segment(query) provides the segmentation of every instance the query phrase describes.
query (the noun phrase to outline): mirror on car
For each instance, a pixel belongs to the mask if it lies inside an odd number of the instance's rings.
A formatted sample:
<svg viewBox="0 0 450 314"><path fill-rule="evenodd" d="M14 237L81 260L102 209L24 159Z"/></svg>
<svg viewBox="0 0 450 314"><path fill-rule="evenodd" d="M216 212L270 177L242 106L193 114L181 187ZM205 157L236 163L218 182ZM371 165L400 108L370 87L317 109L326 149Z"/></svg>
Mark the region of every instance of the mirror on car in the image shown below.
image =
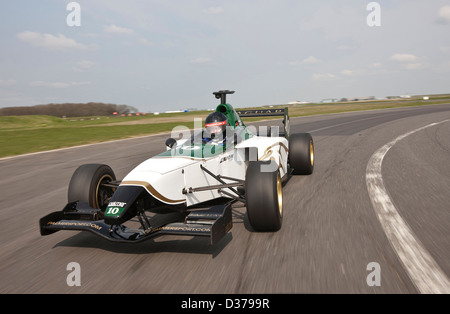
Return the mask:
<svg viewBox="0 0 450 314"><path fill-rule="evenodd" d="M165 143L166 146L171 149L172 148L176 145L176 140L172 138L168 138Z"/></svg>

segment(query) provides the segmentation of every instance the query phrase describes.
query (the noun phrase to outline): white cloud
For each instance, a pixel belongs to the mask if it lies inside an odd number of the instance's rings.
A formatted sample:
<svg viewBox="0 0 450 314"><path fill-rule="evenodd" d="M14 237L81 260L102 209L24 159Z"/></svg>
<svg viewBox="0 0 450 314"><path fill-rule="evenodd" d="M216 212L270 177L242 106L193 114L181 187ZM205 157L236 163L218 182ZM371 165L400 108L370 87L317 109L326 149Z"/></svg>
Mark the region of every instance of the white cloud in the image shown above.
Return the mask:
<svg viewBox="0 0 450 314"><path fill-rule="evenodd" d="M319 58L318 60L317 58L313 56L309 56L309 57L304 59L302 62L302 64L315 64L319 62Z"/></svg>
<svg viewBox="0 0 450 314"><path fill-rule="evenodd" d="M289 66L297 66L301 63L298 61L291 61L286 64ZM282 64L284 63L280 63L278 64Z"/></svg>
<svg viewBox="0 0 450 314"><path fill-rule="evenodd" d="M200 57L195 59L194 59L190 61L190 63L195 64L208 64L212 63L213 59L208 57Z"/></svg>
<svg viewBox="0 0 450 314"><path fill-rule="evenodd" d="M390 59L395 61L402 62L413 62L417 60L418 59L415 55L409 54L393 54Z"/></svg>
<svg viewBox="0 0 450 314"><path fill-rule="evenodd" d="M224 9L221 7L210 7L207 9L203 10L203 13L209 15L221 14L224 13Z"/></svg>
<svg viewBox="0 0 450 314"><path fill-rule="evenodd" d="M333 74L329 73L325 73L321 74L313 74L312 77L313 80L316 81L332 80L336 78L337 77Z"/></svg>
<svg viewBox="0 0 450 314"><path fill-rule="evenodd" d="M339 45L336 49L341 51L350 50L358 48L357 46L340 45Z"/></svg>
<svg viewBox="0 0 450 314"><path fill-rule="evenodd" d="M343 71L342 69L341 74L347 76L351 76L355 74L355 71L350 70L346 69L344 70Z"/></svg>
<svg viewBox="0 0 450 314"><path fill-rule="evenodd" d="M76 86L89 85L92 83L90 82L84 81L86 82L73 82L69 83L63 82L52 82L38 81L34 81L29 84L29 85L33 87L43 87L54 88L58 89L71 87Z"/></svg>
<svg viewBox="0 0 450 314"><path fill-rule="evenodd" d="M90 48L88 46L77 42L73 39L66 37L61 34L55 35L43 33L34 32L30 31L25 31L17 34L17 38L22 41L37 47L45 48L45 49L53 51L83 50L87 50Z"/></svg>
<svg viewBox="0 0 450 314"><path fill-rule="evenodd" d="M5 87L14 85L18 82L14 79L8 79L6 80L0 80L0 87Z"/></svg>
<svg viewBox="0 0 450 314"><path fill-rule="evenodd" d="M113 24L106 26L103 27L103 30L107 33L122 35L129 35L134 33L135 32L131 29L120 27Z"/></svg>
<svg viewBox="0 0 450 314"><path fill-rule="evenodd" d="M94 62L86 60L82 60L77 63L76 67L75 67L72 69L76 72L84 72L92 68L95 64Z"/></svg>
<svg viewBox="0 0 450 314"><path fill-rule="evenodd" d="M379 68L383 67L384 66L380 63L373 63L368 67L376 69Z"/></svg>
<svg viewBox="0 0 450 314"><path fill-rule="evenodd" d="M450 23L450 5L447 5L440 8L438 14L437 23L442 24L446 24Z"/></svg>
<svg viewBox="0 0 450 314"><path fill-rule="evenodd" d="M341 75L348 77L357 77L371 75L375 73L375 70L371 70L360 68L361 69L356 68L358 69L345 69L340 72ZM377 72L379 72L378 70Z"/></svg>
<svg viewBox="0 0 450 314"><path fill-rule="evenodd" d="M29 85L33 87L40 87L59 88L66 88L72 85L70 83L58 82L50 82L38 81L34 81L29 84Z"/></svg>
<svg viewBox="0 0 450 314"><path fill-rule="evenodd" d="M143 37L139 37L141 38L138 38L138 42L144 45L152 45L154 44L147 39Z"/></svg>
<svg viewBox="0 0 450 314"><path fill-rule="evenodd" d="M427 67L426 63L421 62L421 59L423 60L424 58L420 58L414 55L410 54L393 54L390 59L397 62L401 63L402 67L407 70L414 70L421 69Z"/></svg>
<svg viewBox="0 0 450 314"><path fill-rule="evenodd" d="M83 81L79 82L73 82L72 81L71 86L80 86L91 85L91 82L89 81Z"/></svg>
<svg viewBox="0 0 450 314"><path fill-rule="evenodd" d="M320 60L313 56L311 56L306 58L301 61L296 60L285 63L283 62L279 62L278 64L282 65L286 65L294 67L302 64L304 65L315 64L319 62Z"/></svg>
<svg viewBox="0 0 450 314"><path fill-rule="evenodd" d="M415 70L420 69L425 67L426 66L422 63L408 63L404 65L404 68L408 70Z"/></svg>

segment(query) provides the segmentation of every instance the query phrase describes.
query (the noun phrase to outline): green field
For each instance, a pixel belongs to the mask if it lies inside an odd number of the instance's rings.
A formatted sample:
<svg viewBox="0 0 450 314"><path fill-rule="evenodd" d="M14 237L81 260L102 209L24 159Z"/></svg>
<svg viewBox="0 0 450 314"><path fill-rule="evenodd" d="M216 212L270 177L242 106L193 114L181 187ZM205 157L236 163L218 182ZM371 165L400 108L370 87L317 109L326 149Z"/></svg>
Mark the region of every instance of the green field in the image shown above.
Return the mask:
<svg viewBox="0 0 450 314"><path fill-rule="evenodd" d="M194 128L194 118L200 118L204 120L209 111L197 111L199 112L179 113L126 117L85 117L66 119L48 116L0 116L0 157L4 157L73 146L107 141L172 131L174 127L182 125L190 128ZM291 106L288 111L291 117L305 116L334 113L392 108L450 103L450 95L436 95L425 101L420 97L412 98L407 100L352 102L328 104L311 104ZM259 119L251 118L244 121L252 122Z"/></svg>
<svg viewBox="0 0 450 314"><path fill-rule="evenodd" d="M183 123L175 122L136 124L125 124L131 121L120 122L116 125L105 125L104 118L96 119L97 124L83 120L84 121L70 122L59 118L44 116L18 116L16 117L0 117L0 157L11 156L21 154L55 149L85 144L95 143L112 140L157 133L160 132L169 132L175 127L182 124L192 129L194 122L189 122Z"/></svg>

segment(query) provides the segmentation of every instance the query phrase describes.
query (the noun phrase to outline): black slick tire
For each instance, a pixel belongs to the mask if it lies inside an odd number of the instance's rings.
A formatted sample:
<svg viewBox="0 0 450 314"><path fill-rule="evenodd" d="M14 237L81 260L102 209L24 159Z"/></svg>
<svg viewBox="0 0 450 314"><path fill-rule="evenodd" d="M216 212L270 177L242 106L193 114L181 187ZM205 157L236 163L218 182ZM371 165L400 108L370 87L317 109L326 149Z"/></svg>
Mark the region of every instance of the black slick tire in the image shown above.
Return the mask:
<svg viewBox="0 0 450 314"><path fill-rule="evenodd" d="M313 173L314 169L314 145L312 136L308 133L298 133L294 134L291 134L289 138L289 166L293 169L293 175L309 175Z"/></svg>
<svg viewBox="0 0 450 314"><path fill-rule="evenodd" d="M104 183L108 183L116 180L115 174L109 166L102 164L86 164L77 168L73 175L69 184L68 195L68 202L74 202L76 201L86 203L92 208L105 210L109 199L114 192L114 188L102 186Z"/></svg>
<svg viewBox="0 0 450 314"><path fill-rule="evenodd" d="M245 190L247 213L250 225L255 231L262 232L269 232L278 231L282 225L283 210L282 199L282 188L280 175L275 162L265 161L257 161L249 163L246 174Z"/></svg>

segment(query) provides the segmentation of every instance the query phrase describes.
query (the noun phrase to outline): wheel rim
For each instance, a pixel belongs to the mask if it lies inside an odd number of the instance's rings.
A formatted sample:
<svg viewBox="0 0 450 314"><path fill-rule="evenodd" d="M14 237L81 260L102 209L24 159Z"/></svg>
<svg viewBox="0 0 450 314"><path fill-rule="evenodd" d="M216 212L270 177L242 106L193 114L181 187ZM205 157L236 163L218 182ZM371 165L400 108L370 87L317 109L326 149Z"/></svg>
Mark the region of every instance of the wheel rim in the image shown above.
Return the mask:
<svg viewBox="0 0 450 314"><path fill-rule="evenodd" d="M277 192L278 206L280 217L282 217L283 205L282 188L281 178L279 173L278 172L277 179Z"/></svg>
<svg viewBox="0 0 450 314"><path fill-rule="evenodd" d="M314 166L314 147L312 139L310 142L310 160L311 166Z"/></svg>
<svg viewBox="0 0 450 314"><path fill-rule="evenodd" d="M106 208L107 202L112 195L115 189L102 186L102 184L111 182L114 179L108 174L104 174L98 182L95 192L94 199L94 204L95 208L105 210Z"/></svg>

